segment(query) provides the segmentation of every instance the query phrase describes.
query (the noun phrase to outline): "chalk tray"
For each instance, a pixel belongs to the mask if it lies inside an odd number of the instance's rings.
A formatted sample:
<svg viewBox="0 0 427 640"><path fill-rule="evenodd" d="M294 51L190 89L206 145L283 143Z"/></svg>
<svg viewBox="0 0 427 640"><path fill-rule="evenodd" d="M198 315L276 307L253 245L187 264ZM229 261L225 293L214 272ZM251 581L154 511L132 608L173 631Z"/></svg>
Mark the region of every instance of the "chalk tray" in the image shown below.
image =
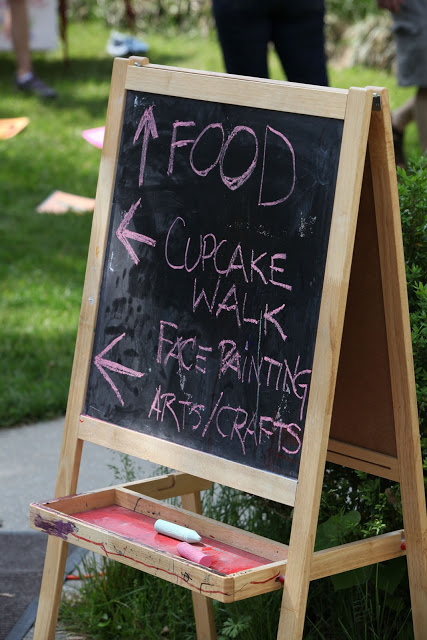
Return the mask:
<svg viewBox="0 0 427 640"><path fill-rule="evenodd" d="M284 573L287 559L288 546L284 545L163 502L158 497L163 499L206 489L211 483L186 474L175 473L159 477L104 489L30 504L30 521L33 528L141 570L222 602L232 602L281 588L280 575ZM179 541L157 533L154 528L154 522L159 518L196 530L203 537L198 546L211 556L212 562L209 569L177 555L176 547Z"/></svg>

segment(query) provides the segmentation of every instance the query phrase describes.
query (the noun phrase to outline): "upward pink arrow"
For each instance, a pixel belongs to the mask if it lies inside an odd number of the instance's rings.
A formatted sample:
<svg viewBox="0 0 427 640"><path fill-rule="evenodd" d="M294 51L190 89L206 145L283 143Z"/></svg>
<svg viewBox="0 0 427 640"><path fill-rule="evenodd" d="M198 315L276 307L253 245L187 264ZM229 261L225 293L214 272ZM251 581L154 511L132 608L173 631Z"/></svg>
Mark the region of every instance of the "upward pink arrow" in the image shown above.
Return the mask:
<svg viewBox="0 0 427 640"><path fill-rule="evenodd" d="M158 134L153 111L154 105L151 105L146 108L137 128L133 141L133 145L137 142L142 132L143 132L142 141L141 155L139 179L138 181L139 187L143 184L147 153L150 136L154 139L158 138Z"/></svg>
<svg viewBox="0 0 427 640"><path fill-rule="evenodd" d="M139 206L141 201L140 197L137 202L132 205L124 217L116 231L116 235L120 242L124 245L135 264L139 264L139 258L129 242L129 238L149 245L155 248L156 244L156 240L148 236L131 231L127 228L136 210Z"/></svg>
<svg viewBox="0 0 427 640"><path fill-rule="evenodd" d="M126 335L124 333L115 339L99 354L94 359L94 363L102 375L112 388L123 407L124 406L124 402L119 391L110 377L104 369L108 369L114 372L139 378L145 375L144 373L138 372L122 365L103 358L106 353L112 349L114 345L120 341Z"/></svg>

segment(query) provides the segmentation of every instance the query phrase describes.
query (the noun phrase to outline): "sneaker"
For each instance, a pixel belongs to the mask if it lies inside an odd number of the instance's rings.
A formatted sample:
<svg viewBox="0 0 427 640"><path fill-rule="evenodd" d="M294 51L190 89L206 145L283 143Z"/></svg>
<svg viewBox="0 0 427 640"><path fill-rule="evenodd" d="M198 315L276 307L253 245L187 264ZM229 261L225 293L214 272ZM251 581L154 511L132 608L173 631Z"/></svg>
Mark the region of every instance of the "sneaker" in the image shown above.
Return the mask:
<svg viewBox="0 0 427 640"><path fill-rule="evenodd" d="M150 49L148 44L133 37L114 31L112 31L108 40L106 49L109 54L114 57L124 57L132 55L143 55Z"/></svg>
<svg viewBox="0 0 427 640"><path fill-rule="evenodd" d="M31 76L23 81L16 79L16 86L18 90L23 92L30 93L42 98L55 98L57 94L55 90L47 85L39 78L35 74L31 74Z"/></svg>

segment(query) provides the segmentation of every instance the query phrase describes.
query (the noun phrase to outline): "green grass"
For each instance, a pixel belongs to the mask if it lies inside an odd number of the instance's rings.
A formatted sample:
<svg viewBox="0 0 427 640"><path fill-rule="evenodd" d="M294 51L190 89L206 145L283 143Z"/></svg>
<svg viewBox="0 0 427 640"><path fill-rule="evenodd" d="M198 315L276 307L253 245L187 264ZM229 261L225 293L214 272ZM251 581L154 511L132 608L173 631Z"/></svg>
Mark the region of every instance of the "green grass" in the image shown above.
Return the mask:
<svg viewBox="0 0 427 640"><path fill-rule="evenodd" d="M35 67L40 76L58 90L58 100L46 102L16 93L13 86L14 58L9 54L2 54L0 72L1 87L0 118L29 116L30 125L14 139L0 142L1 172L0 207L0 359L3 364L0 373L0 426L12 425L62 414L65 410L81 297L92 216L69 214L60 216L37 214L34 208L55 189L90 197L95 197L100 152L81 138L81 130L104 125L113 60L104 51L110 30L98 21L69 25L69 67L64 67L61 50L35 57ZM143 35L150 44L150 61L161 64L223 71L221 54L214 36L206 38L154 33ZM392 107L401 104L412 92L396 88L394 77L381 72L364 69L330 71L331 85L338 87L381 85L389 87ZM412 152L417 150L416 132L413 128L407 139L407 149ZM272 75L276 78L284 78L276 59L272 54Z"/></svg>

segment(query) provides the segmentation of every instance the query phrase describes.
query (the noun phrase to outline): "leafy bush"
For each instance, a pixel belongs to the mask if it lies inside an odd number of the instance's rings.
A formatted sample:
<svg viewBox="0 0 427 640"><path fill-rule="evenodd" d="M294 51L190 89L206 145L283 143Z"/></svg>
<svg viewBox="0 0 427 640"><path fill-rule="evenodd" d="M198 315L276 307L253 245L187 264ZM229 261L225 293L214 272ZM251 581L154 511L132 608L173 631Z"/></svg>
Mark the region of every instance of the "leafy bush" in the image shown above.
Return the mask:
<svg viewBox="0 0 427 640"><path fill-rule="evenodd" d="M368 15L374 13L378 13L377 4L374 0L326 0L326 7L328 12L336 16L349 23L353 23L364 18Z"/></svg>
<svg viewBox="0 0 427 640"><path fill-rule="evenodd" d="M185 29L196 28L206 30L213 27L214 23L212 15L211 0L131 0L131 7L135 14L137 28L146 32L155 29L162 29L173 26ZM123 0L69 0L69 16L78 19L97 17L102 17L108 25L115 27L129 27L126 18L126 8ZM375 0L326 0L326 10L328 16L334 16L341 21L350 24L363 19L370 14L379 12Z"/></svg>
<svg viewBox="0 0 427 640"><path fill-rule="evenodd" d="M427 437L427 155L411 159L406 170L398 169L400 203L406 267L414 362L421 433L423 437Z"/></svg>
<svg viewBox="0 0 427 640"><path fill-rule="evenodd" d="M155 30L162 30L172 27L180 28L187 31L193 29L204 32L208 31L213 25L213 20L210 0L131 0L131 7L135 17L135 26L137 30L146 33ZM125 4L123 0L90 0L86 2L82 0L70 0L69 13L73 18L80 19L96 17L101 17L109 26L117 28L130 28L127 17Z"/></svg>

